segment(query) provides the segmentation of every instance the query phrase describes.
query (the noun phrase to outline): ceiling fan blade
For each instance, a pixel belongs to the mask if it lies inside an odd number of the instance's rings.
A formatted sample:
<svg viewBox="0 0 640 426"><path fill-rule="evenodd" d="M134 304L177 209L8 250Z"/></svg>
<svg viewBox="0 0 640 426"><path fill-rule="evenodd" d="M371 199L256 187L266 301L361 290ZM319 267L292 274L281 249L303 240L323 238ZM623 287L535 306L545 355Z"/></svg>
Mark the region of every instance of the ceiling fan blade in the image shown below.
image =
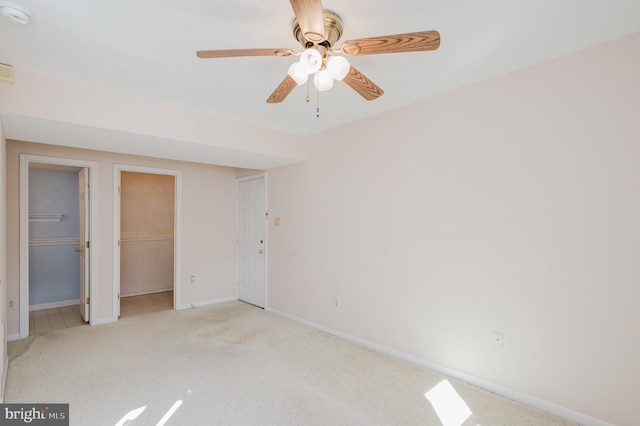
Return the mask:
<svg viewBox="0 0 640 426"><path fill-rule="evenodd" d="M352 66L351 67L347 75L343 81L358 93L366 99L370 101L376 99L382 95L385 92L365 76Z"/></svg>
<svg viewBox="0 0 640 426"><path fill-rule="evenodd" d="M288 74L285 78L266 101L268 103L279 103L283 101L296 86L297 84Z"/></svg>
<svg viewBox="0 0 640 426"><path fill-rule="evenodd" d="M389 53L410 52L436 50L440 44L440 35L438 31L426 31L367 38L347 41L344 42L341 48L342 52L349 55L360 55Z"/></svg>
<svg viewBox="0 0 640 426"><path fill-rule="evenodd" d="M263 48L261 49L239 49L217 50L205 50L197 51L196 54L199 58L215 58L238 57L261 56L289 56L295 53L292 50L287 48L281 49Z"/></svg>
<svg viewBox="0 0 640 426"><path fill-rule="evenodd" d="M305 38L315 43L321 42L325 40L325 28L321 0L289 0L296 16L299 25Z"/></svg>

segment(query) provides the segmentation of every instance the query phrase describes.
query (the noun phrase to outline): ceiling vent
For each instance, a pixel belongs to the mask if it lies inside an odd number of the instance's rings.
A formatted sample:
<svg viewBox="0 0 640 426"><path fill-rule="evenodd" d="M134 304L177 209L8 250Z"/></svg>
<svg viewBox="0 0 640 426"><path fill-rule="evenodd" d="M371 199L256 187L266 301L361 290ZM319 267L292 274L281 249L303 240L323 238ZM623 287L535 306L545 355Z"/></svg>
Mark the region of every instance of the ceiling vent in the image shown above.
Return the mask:
<svg viewBox="0 0 640 426"><path fill-rule="evenodd" d="M12 84L14 83L14 70L13 66L4 64L0 64L0 82Z"/></svg>

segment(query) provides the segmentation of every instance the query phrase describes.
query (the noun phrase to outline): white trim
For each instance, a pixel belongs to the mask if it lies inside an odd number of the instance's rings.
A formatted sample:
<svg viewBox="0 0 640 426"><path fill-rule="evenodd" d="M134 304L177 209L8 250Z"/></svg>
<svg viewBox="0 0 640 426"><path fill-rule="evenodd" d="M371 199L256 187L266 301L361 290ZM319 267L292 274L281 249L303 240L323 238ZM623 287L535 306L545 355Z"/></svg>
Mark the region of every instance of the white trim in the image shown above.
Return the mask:
<svg viewBox="0 0 640 426"><path fill-rule="evenodd" d="M117 322L119 318L115 317L107 317L109 318L105 318L97 320L92 324L94 326L107 324Z"/></svg>
<svg viewBox="0 0 640 426"><path fill-rule="evenodd" d="M90 307L89 325L94 325L97 320L97 312L96 308L98 297L97 287L98 267L98 180L98 162L66 158L52 157L24 154L20 154L20 194L19 205L20 255L19 259L20 267L20 330L19 335L21 339L29 336L29 204L28 200L29 192L29 167L31 163L36 163L48 165L67 166L81 168L87 168L89 172L89 183L91 190L89 219L90 223L89 238L91 245L89 252L90 274Z"/></svg>
<svg viewBox="0 0 640 426"><path fill-rule="evenodd" d="M29 246L33 247L34 246L46 246L69 245L80 245L80 240L77 238L44 238L40 239L29 239Z"/></svg>
<svg viewBox="0 0 640 426"><path fill-rule="evenodd" d="M120 302L119 298L120 286L120 247L119 243L120 235L120 174L118 170L118 165L114 164L113 181L113 236L113 290L112 294L113 306L112 313L116 321L120 314Z"/></svg>
<svg viewBox="0 0 640 426"><path fill-rule="evenodd" d="M8 370L8 355L5 353L2 369L3 369L2 380L0 386L1 386L0 393L0 404L5 402L4 399L6 389L6 385ZM6 343L5 341L5 345L6 347ZM4 329L3 332L5 332Z"/></svg>
<svg viewBox="0 0 640 426"><path fill-rule="evenodd" d="M231 297L227 297L205 301L198 302L191 304L181 305L176 308L178 310L190 309L200 307L222 303L233 301L238 301L237 297L229 296Z"/></svg>
<svg viewBox="0 0 640 426"><path fill-rule="evenodd" d="M42 213L38 214L29 214L29 221L32 222L59 222L62 220L63 214L59 213Z"/></svg>
<svg viewBox="0 0 640 426"><path fill-rule="evenodd" d="M118 318L120 313L120 301L118 297L120 290L120 248L118 244L120 236L120 194L118 190L121 184L120 179L122 171L166 175L173 175L175 188L174 195L174 266L173 309L177 311L180 298L181 280L180 282L181 271L180 267L181 263L181 197L182 179L180 170L149 167L120 164L114 164L114 195L113 204L114 206L113 217L114 222L113 231L114 240L113 245L113 301L115 322Z"/></svg>
<svg viewBox="0 0 640 426"><path fill-rule="evenodd" d="M268 305L268 275L269 237L268 232L269 226L268 215L269 217L268 200L268 176L266 172L262 172L257 174L236 178L236 239L238 242L238 236L239 232L238 227L239 223L238 216L238 198L237 196L239 183L259 179L264 179L264 207L267 214L265 228L265 263L264 261L265 269L264 273L265 285L265 296L264 309L266 309ZM239 259L239 244L236 244L236 300L239 300L239 268L241 267Z"/></svg>
<svg viewBox="0 0 640 426"><path fill-rule="evenodd" d="M2 374L0 382L0 403L4 403L4 399L6 387L8 368L8 354L6 350L7 345L7 341L6 330L5 324L2 324L1 329L3 342L2 343L2 358L3 362L2 369Z"/></svg>
<svg viewBox="0 0 640 426"><path fill-rule="evenodd" d="M241 177L236 178L238 182L240 182L253 180L261 178L267 178L267 173L265 172L255 174Z"/></svg>
<svg viewBox="0 0 640 426"><path fill-rule="evenodd" d="M586 426L614 426L614 425L572 410L491 382L469 374L447 367L371 342L324 326L272 308L265 308L267 311L301 324L352 342L359 345L413 364L461 381L502 396L580 424Z"/></svg>
<svg viewBox="0 0 640 426"><path fill-rule="evenodd" d="M50 309L66 307L70 306L79 305L81 299L76 299L74 300L70 300L55 302L32 305L29 306L29 312L36 311Z"/></svg>

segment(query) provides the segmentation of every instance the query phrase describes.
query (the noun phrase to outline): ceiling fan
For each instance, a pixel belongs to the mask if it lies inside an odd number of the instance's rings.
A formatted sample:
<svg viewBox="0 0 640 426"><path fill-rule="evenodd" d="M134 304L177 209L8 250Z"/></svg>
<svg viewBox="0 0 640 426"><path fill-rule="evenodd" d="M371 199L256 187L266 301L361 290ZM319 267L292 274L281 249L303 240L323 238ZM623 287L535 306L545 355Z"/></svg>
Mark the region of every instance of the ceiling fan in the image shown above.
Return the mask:
<svg viewBox="0 0 640 426"><path fill-rule="evenodd" d="M333 47L343 34L343 24L339 15L333 11L322 8L321 0L290 0L295 16L292 25L294 36L305 50L299 53L287 48L230 49L226 50L203 50L195 52L199 58L215 58L261 56L285 56L300 55L300 60L290 66L287 75L267 100L267 103L278 103L283 101L296 86L304 84L310 75L313 75L314 84L319 91L331 89L334 80L343 81L367 100L375 100L383 94L383 90L352 66L341 54L351 56L390 53L426 51L438 49L441 37L437 31L424 31L351 40L343 42L340 48Z"/></svg>

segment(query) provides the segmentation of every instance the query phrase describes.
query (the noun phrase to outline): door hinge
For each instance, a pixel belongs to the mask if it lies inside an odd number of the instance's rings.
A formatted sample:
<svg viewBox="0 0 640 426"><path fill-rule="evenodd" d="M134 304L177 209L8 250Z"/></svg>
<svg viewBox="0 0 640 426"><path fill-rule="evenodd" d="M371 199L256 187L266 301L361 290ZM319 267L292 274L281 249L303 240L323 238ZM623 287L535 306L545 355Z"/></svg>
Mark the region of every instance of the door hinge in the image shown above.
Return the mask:
<svg viewBox="0 0 640 426"><path fill-rule="evenodd" d="M86 297L85 303L88 305L89 303L90 305L90 297Z"/></svg>
<svg viewBox="0 0 640 426"><path fill-rule="evenodd" d="M86 192L90 192L90 185L86 185Z"/></svg>
<svg viewBox="0 0 640 426"><path fill-rule="evenodd" d="M121 245L121 240L118 240L118 247L122 246Z"/></svg>
<svg viewBox="0 0 640 426"><path fill-rule="evenodd" d="M118 187L118 193L121 193L121 187Z"/></svg>
<svg viewBox="0 0 640 426"><path fill-rule="evenodd" d="M90 242L88 241L85 242L85 247L88 248L90 248Z"/></svg>
<svg viewBox="0 0 640 426"><path fill-rule="evenodd" d="M118 293L117 296L117 300L120 300L120 293Z"/></svg>

